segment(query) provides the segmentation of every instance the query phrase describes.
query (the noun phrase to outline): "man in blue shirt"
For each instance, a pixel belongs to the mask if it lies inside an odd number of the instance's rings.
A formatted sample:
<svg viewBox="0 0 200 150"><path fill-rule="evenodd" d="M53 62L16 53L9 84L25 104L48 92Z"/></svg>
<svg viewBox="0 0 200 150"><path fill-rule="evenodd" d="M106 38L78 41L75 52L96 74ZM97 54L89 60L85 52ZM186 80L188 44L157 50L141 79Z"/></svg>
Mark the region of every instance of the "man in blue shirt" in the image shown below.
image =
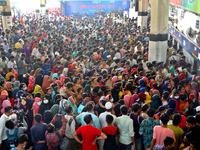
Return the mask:
<svg viewBox="0 0 200 150"><path fill-rule="evenodd" d="M19 36L18 38L17 33L16 31L14 38L14 44L16 44L19 40Z"/></svg>
<svg viewBox="0 0 200 150"><path fill-rule="evenodd" d="M82 125L86 125L86 122L84 121L84 117L89 114L92 116L93 121L92 126L97 128L100 129L100 125L99 118L93 113L92 113L94 110L94 105L92 103L88 103L86 107L87 112L84 112L78 115L76 118L81 124Z"/></svg>
<svg viewBox="0 0 200 150"><path fill-rule="evenodd" d="M46 126L48 126L44 123L41 123L42 115L40 114L36 114L35 117L35 121L37 122L33 127L32 126L30 131L31 135L32 141L34 144L34 146L35 150L47 150L46 137L45 139Z"/></svg>
<svg viewBox="0 0 200 150"><path fill-rule="evenodd" d="M168 136L166 138L165 136L164 142L164 146L158 145L157 145L152 149L155 150L170 150L175 146L174 143L175 142L173 138Z"/></svg>
<svg viewBox="0 0 200 150"><path fill-rule="evenodd" d="M49 60L50 59L46 58L43 64L42 68L45 72L45 74L46 76L48 72L51 72L51 66L49 62Z"/></svg>
<svg viewBox="0 0 200 150"><path fill-rule="evenodd" d="M104 51L102 56L104 60L105 59L107 62L107 59L109 47L106 47L105 51Z"/></svg>

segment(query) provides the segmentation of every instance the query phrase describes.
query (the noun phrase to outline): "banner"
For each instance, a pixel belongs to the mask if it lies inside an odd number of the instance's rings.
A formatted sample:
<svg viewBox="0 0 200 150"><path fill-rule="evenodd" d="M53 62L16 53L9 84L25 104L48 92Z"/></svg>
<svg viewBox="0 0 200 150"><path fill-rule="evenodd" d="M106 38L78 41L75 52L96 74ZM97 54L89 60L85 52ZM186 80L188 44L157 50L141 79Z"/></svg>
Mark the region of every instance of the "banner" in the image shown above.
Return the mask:
<svg viewBox="0 0 200 150"><path fill-rule="evenodd" d="M85 14L87 14L89 16L94 16L94 14L100 15L102 11L105 11L106 13L115 12L119 12L121 15L125 10L129 10L129 1L125 0L121 1L66 1L66 6L65 11L66 9L66 14L67 16L72 14L72 13L76 16L81 16Z"/></svg>
<svg viewBox="0 0 200 150"><path fill-rule="evenodd" d="M168 33L180 44L183 48L184 49L192 56L193 56L195 60L199 63L200 63L200 48L199 48L188 39L177 30L172 26L169 23L168 25Z"/></svg>

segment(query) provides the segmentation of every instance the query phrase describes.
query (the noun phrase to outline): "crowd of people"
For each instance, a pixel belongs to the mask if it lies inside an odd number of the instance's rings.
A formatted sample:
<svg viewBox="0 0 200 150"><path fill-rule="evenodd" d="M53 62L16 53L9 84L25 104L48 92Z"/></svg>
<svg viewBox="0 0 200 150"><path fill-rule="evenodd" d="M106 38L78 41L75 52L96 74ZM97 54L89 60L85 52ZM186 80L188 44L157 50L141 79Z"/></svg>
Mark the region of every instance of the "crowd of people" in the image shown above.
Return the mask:
<svg viewBox="0 0 200 150"><path fill-rule="evenodd" d="M148 61L148 55L150 24L149 18L147 28L137 26L137 18L129 18L118 16L111 18L104 17L100 19L96 18L78 18L73 16L65 17L60 16L56 19L49 20L41 16L39 20L29 16L24 16L16 19L11 28L0 32L0 73L0 106L1 110L0 127L0 149L5 150L21 150L25 149L44 150L80 150L134 150L200 150L200 99L199 95L200 87L200 78L195 71L191 71L191 64L187 63L182 49L172 44L171 40L168 41L168 48L166 49L167 57L163 62Z"/></svg>

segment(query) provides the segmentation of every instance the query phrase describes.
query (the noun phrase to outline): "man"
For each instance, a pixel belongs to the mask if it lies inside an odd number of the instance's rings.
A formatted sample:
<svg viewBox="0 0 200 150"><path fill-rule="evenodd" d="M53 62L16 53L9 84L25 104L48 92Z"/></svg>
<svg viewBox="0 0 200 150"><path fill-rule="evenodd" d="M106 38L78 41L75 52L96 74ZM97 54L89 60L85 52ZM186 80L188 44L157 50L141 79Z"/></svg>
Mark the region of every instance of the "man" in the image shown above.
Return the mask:
<svg viewBox="0 0 200 150"><path fill-rule="evenodd" d="M25 44L24 50L24 54L25 53L28 60L30 60L30 53L29 46L27 45L29 45L27 41Z"/></svg>
<svg viewBox="0 0 200 150"><path fill-rule="evenodd" d="M4 43L2 43L3 48L6 53L8 53L9 45L7 41L8 40L4 40Z"/></svg>
<svg viewBox="0 0 200 150"><path fill-rule="evenodd" d="M3 150L7 150L7 143L6 145L7 140L6 129L5 125L7 120L8 120L10 115L12 114L12 110L13 110L12 106L6 106L4 109L5 112L4 113L1 117L0 120L0 149Z"/></svg>
<svg viewBox="0 0 200 150"><path fill-rule="evenodd" d="M120 110L122 114L122 116L117 118L116 121L117 127L118 127L120 132L119 143L119 149L122 150L131 150L132 143L135 150L135 141L133 125L133 120L128 116L127 115L128 109L126 105L122 105L120 108Z"/></svg>
<svg viewBox="0 0 200 150"><path fill-rule="evenodd" d="M102 59L102 65L99 66L101 70L102 69L107 69L108 71L109 67L106 63L106 62L105 58L103 61Z"/></svg>
<svg viewBox="0 0 200 150"><path fill-rule="evenodd" d="M181 115L179 114L174 114L172 119L172 123L174 124L166 126L173 131L175 136L176 141L175 144L175 149L178 149L181 143L182 143L182 139L184 132L179 126L178 126L182 119Z"/></svg>
<svg viewBox="0 0 200 150"><path fill-rule="evenodd" d="M163 113L160 118L163 124L162 126L155 126L154 128L153 135L153 139L151 145L151 149L156 145L163 145L164 138L167 136L169 136L173 138L175 140L174 132L171 130L167 128L167 124L169 120L169 116L165 113Z"/></svg>
<svg viewBox="0 0 200 150"><path fill-rule="evenodd" d="M172 65L169 69L169 73L170 73L174 74L175 68L177 64L177 62L178 61L174 60L172 61Z"/></svg>
<svg viewBox="0 0 200 150"><path fill-rule="evenodd" d="M112 124L113 127L115 125L116 117L115 115L111 114L112 110L112 103L110 102L108 102L105 104L106 112L101 113L99 117L100 125L101 125L101 129L104 127L108 126L106 119L107 114L108 115L111 115L113 118L113 120L111 124ZM100 144L100 148L98 149L103 149L104 141L105 140L101 140Z"/></svg>
<svg viewBox="0 0 200 150"><path fill-rule="evenodd" d="M46 131L45 135L48 148L48 150L54 150L58 149L59 143L62 142L61 139L63 137L65 129L66 129L67 120L65 118L63 114L62 117L62 125L61 129L57 131L56 132L55 127L54 125L57 120L58 116L59 115L55 115L53 119L50 124L48 124L46 129L48 130ZM58 139L60 140L57 140Z"/></svg>
<svg viewBox="0 0 200 150"><path fill-rule="evenodd" d="M28 73L27 68L28 64L26 64L24 59L25 59L26 56L23 52L21 55L21 59L17 62L18 74L24 74Z"/></svg>
<svg viewBox="0 0 200 150"><path fill-rule="evenodd" d="M133 54L129 54L129 59L128 60L130 63L131 68L133 65L137 64L137 61L133 58Z"/></svg>
<svg viewBox="0 0 200 150"><path fill-rule="evenodd" d="M41 123L42 115L40 114L36 114L35 117L35 121L37 122L33 127L32 126L30 130L32 141L34 145L35 150L47 150L46 139L45 134L46 130L46 126L48 126L44 123Z"/></svg>
<svg viewBox="0 0 200 150"><path fill-rule="evenodd" d="M33 50L31 56L32 54L33 58L40 58L39 51L39 47L38 43L35 43L35 48Z"/></svg>
<svg viewBox="0 0 200 150"><path fill-rule="evenodd" d="M83 112L76 117L76 118L81 124L82 125L86 125L86 123L84 119L85 116L89 114L92 116L92 121L93 119L92 124L92 126L97 128L100 129L100 127L99 118L93 113L94 109L94 107L93 103L88 103L86 106L86 108L87 112Z"/></svg>
<svg viewBox="0 0 200 150"><path fill-rule="evenodd" d="M78 143L82 144L82 150L98 150L97 148L96 141L102 139L106 139L107 137L102 131L97 128L96 128L92 126L93 122L93 118L92 118L91 114L88 114L84 116L84 120L86 123L86 125L82 126L75 131L77 132L74 132L73 136L76 140ZM82 136L83 141L82 139L82 141L78 138L78 134L81 134Z"/></svg>
<svg viewBox="0 0 200 150"><path fill-rule="evenodd" d="M11 68L12 70L12 67L15 71L16 73L17 71L17 66L16 62L13 55L12 57L11 55L10 60L7 65L7 68L10 69Z"/></svg>
<svg viewBox="0 0 200 150"><path fill-rule="evenodd" d="M3 73L2 71L3 75L6 75L8 72L7 66L6 57L4 56L2 56L1 67L3 69Z"/></svg>
<svg viewBox="0 0 200 150"><path fill-rule="evenodd" d="M149 117L149 118L142 121L139 131L140 134L143 134L143 142L145 149L150 148L151 146L151 142L153 138L153 130L156 125L160 125L159 120L158 122L155 118L154 120L155 114L155 109L151 108L149 108L147 112L147 113Z"/></svg>
<svg viewBox="0 0 200 150"><path fill-rule="evenodd" d="M59 62L58 60L56 64L52 69L52 73L56 73L61 74L64 68L61 64L60 60Z"/></svg>
<svg viewBox="0 0 200 150"><path fill-rule="evenodd" d="M39 68L41 68L41 59L37 59L35 63L33 64L33 68L34 72Z"/></svg>
<svg viewBox="0 0 200 150"><path fill-rule="evenodd" d="M164 140L164 145L163 146L159 145L157 145L152 149L155 150L169 150L173 149L174 145L174 139L172 137L166 136Z"/></svg>
<svg viewBox="0 0 200 150"><path fill-rule="evenodd" d="M67 114L66 116L65 114L65 117L68 121L67 126L66 124L65 137L63 138L62 147L60 148L65 148L65 150L76 150L77 146L77 143L73 136L73 133L77 130L75 129L76 123L76 122L73 116L72 117L73 110L71 106L69 105L67 106L66 106L65 110Z"/></svg>
<svg viewBox="0 0 200 150"><path fill-rule="evenodd" d="M25 150L25 148L27 144L29 141L28 135L26 134L21 134L19 138L18 139L18 146L14 148L10 149L13 150Z"/></svg>

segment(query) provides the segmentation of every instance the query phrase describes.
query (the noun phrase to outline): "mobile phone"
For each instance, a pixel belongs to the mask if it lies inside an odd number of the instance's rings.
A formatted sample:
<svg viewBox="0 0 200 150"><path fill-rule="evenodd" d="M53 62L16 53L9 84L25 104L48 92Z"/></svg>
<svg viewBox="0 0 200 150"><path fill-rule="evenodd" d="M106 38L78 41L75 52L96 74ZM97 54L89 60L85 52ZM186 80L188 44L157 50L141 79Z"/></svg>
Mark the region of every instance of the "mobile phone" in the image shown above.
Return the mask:
<svg viewBox="0 0 200 150"><path fill-rule="evenodd" d="M57 114L57 117L61 117L63 115L61 114Z"/></svg>

